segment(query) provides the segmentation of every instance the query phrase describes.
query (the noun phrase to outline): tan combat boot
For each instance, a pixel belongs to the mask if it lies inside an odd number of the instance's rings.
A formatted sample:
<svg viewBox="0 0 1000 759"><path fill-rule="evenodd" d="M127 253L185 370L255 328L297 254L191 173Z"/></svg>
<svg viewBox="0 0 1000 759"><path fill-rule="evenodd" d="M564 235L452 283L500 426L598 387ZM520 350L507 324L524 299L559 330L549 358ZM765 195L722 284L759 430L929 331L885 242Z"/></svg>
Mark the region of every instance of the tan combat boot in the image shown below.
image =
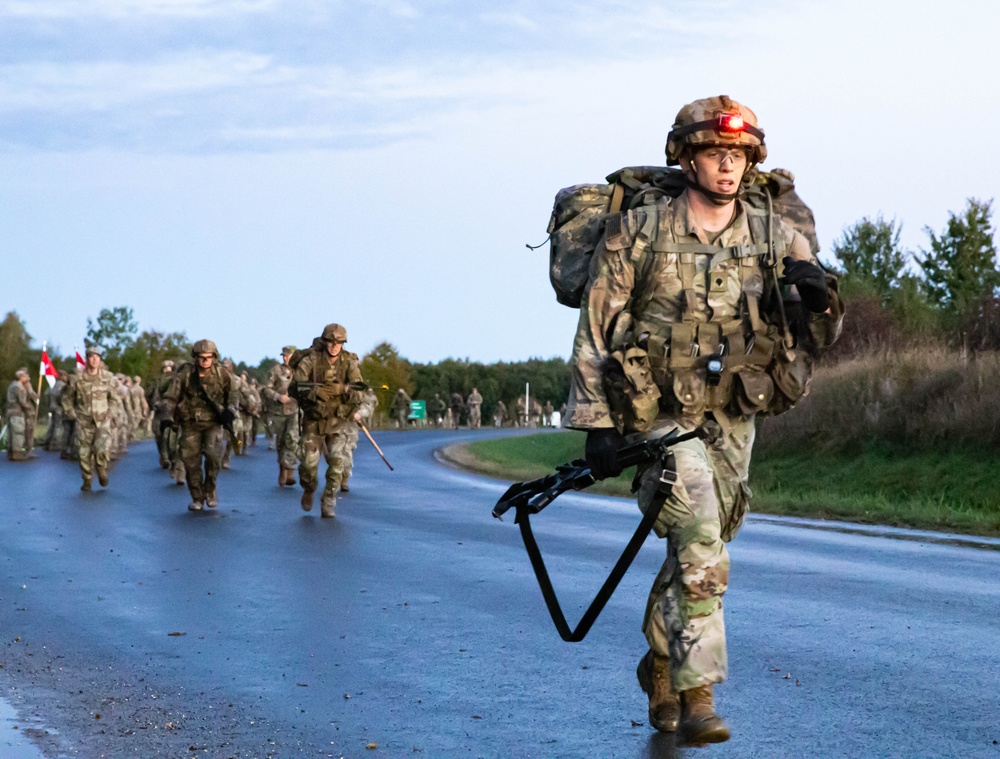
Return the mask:
<svg viewBox="0 0 1000 759"><path fill-rule="evenodd" d="M681 709L679 695L672 690L670 676L670 663L668 657L656 655L650 649L640 661L636 673L641 688L649 697L648 715L651 726L662 732L675 732L678 727Z"/></svg>
<svg viewBox="0 0 1000 759"><path fill-rule="evenodd" d="M86 492L92 492L92 482L91 478L85 478L81 487L81 491Z"/></svg>
<svg viewBox="0 0 1000 759"><path fill-rule="evenodd" d="M343 492L350 492L350 487L349 489L348 483L349 477L345 475L341 481L340 490Z"/></svg>
<svg viewBox="0 0 1000 759"><path fill-rule="evenodd" d="M98 470L97 472L99 484L103 487L107 487L109 481L107 472L103 470Z"/></svg>
<svg viewBox="0 0 1000 759"><path fill-rule="evenodd" d="M198 500L193 500L188 506L189 511L201 511L203 507L202 501Z"/></svg>
<svg viewBox="0 0 1000 759"><path fill-rule="evenodd" d="M321 500L321 516L325 518L331 518L335 517L336 499L325 495Z"/></svg>
<svg viewBox="0 0 1000 759"><path fill-rule="evenodd" d="M297 481L295 475L295 470L292 466L286 469L286 485L293 486L297 484Z"/></svg>
<svg viewBox="0 0 1000 759"><path fill-rule="evenodd" d="M312 510L313 503L313 497L314 491L306 489L303 492L300 503L303 510L307 512Z"/></svg>
<svg viewBox="0 0 1000 759"><path fill-rule="evenodd" d="M208 508L216 508L218 505L218 499L216 490L213 488L211 492L208 493L206 500L206 504Z"/></svg>
<svg viewBox="0 0 1000 759"><path fill-rule="evenodd" d="M286 481L286 475L287 471L285 467L284 467L279 464L279 476L278 481L279 487L283 487L287 484Z"/></svg>
<svg viewBox="0 0 1000 759"><path fill-rule="evenodd" d="M703 746L710 743L719 743L727 741L730 737L730 731L725 721L714 712L713 699L713 686L710 684L681 692L681 718L678 734L678 740L681 745L692 746Z"/></svg>

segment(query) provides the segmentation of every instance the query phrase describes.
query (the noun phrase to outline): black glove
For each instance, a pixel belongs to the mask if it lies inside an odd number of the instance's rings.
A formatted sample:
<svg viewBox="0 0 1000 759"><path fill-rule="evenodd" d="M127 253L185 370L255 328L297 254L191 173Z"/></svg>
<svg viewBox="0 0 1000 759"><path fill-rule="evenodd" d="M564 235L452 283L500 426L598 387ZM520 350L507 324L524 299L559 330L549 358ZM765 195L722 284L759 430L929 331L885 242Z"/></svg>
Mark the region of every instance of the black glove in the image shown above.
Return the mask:
<svg viewBox="0 0 1000 759"><path fill-rule="evenodd" d="M231 408L228 407L223 409L220 415L220 419L223 426L227 428L231 428L236 418L236 412Z"/></svg>
<svg viewBox="0 0 1000 759"><path fill-rule="evenodd" d="M167 419L162 419L160 422L159 427L161 435L166 433L174 424L173 420Z"/></svg>
<svg viewBox="0 0 1000 759"><path fill-rule="evenodd" d="M597 479L603 479L619 475L622 469L617 459L617 452L624 441L623 436L614 427L588 430L585 449L585 458L590 467L592 472Z"/></svg>
<svg viewBox="0 0 1000 759"><path fill-rule="evenodd" d="M789 285L795 285L806 308L813 313L823 313L829 308L829 295L827 290L825 274L822 268L817 265L807 261L785 257L783 261L785 282Z"/></svg>

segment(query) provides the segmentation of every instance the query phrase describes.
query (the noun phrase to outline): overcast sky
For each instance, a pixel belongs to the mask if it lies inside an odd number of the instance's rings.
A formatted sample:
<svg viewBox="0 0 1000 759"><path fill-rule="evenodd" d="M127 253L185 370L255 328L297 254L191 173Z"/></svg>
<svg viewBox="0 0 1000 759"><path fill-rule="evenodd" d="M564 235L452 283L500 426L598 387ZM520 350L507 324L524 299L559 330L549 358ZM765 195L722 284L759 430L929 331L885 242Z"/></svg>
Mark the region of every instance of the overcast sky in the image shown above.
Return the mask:
<svg viewBox="0 0 1000 759"><path fill-rule="evenodd" d="M0 253L3 312L15 308L33 336L69 352L102 307L131 306L141 327L215 339L222 353L254 363L290 342L304 345L330 321L347 326L350 348L361 355L385 339L414 361L436 361L449 356L489 362L569 355L577 313L557 304L547 280L547 246L533 253L523 246L542 242L554 195L564 185L596 181L624 165L662 164L665 136L681 104L723 92L755 109L768 138L768 168L790 168L815 215L824 252L849 223L878 212L903 224L903 243L912 250L927 245L925 224L938 232L967 199L997 196L996 126L1000 124L999 3L906 0L793 2L601 0L497 2L461 0L0 0Z"/></svg>

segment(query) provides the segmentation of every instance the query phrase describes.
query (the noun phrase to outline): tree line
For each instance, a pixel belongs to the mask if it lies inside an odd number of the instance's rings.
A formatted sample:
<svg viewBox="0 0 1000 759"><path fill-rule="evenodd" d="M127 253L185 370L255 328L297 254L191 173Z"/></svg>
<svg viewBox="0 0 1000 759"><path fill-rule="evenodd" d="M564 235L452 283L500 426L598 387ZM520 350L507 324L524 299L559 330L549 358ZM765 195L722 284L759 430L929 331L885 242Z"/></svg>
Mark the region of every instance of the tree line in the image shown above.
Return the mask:
<svg viewBox="0 0 1000 759"><path fill-rule="evenodd" d="M950 213L946 226L939 232L924 226L928 246L917 251L904 250L900 243L901 225L895 219L886 221L881 215L866 217L846 228L834 243L832 252L839 266L840 288L847 306L843 337L834 349L834 356L853 355L861 350L911 347L926 343L969 351L1000 351L1000 280L992 219L993 202L969 198L962 212Z"/></svg>
<svg viewBox="0 0 1000 759"><path fill-rule="evenodd" d="M453 392L467 398L475 386L483 396L483 418L489 423L499 401L503 401L513 414L514 400L525 392L525 383L530 383L531 396L543 404L550 400L557 410L569 394L569 370L566 361L560 358L486 364L451 358L435 363L415 363L401 356L393 344L384 341L361 358L362 373L379 398L379 417L385 422L394 395L401 386L411 398L429 401L437 393L447 401ZM133 310L128 306L101 310L96 318L87 320L86 344L101 347L109 371L140 377L145 385L159 375L162 360L189 361L192 342L184 332L139 331ZM0 382L5 390L18 368L28 367L36 386L41 353L23 320L11 310L0 324ZM265 382L277 358L266 357L256 365L233 361L235 371ZM75 356L50 349L48 355L61 373L75 369ZM5 392L0 401L5 403Z"/></svg>

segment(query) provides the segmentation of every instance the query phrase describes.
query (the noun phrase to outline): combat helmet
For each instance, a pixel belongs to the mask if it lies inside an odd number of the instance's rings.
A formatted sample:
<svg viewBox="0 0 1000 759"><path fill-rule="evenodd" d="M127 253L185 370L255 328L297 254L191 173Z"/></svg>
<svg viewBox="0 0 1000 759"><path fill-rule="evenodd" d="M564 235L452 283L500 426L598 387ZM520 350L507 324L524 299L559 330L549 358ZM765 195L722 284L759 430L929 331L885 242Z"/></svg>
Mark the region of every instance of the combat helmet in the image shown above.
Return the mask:
<svg viewBox="0 0 1000 759"><path fill-rule="evenodd" d="M296 350L296 346L293 345L283 346L281 353L284 356L290 356L294 354Z"/></svg>
<svg viewBox="0 0 1000 759"><path fill-rule="evenodd" d="M174 368L174 361L170 360L171 359L167 359L162 361L161 366L161 370L172 369Z"/></svg>
<svg viewBox="0 0 1000 759"><path fill-rule="evenodd" d="M697 148L715 146L747 148L750 165L763 163L767 154L763 131L758 128L756 115L752 110L724 95L697 100L681 108L668 135L666 146L667 166L676 166L686 147Z"/></svg>
<svg viewBox="0 0 1000 759"><path fill-rule="evenodd" d="M215 343L210 340L197 340L192 347L191 352L192 357L197 358L200 353L212 353L215 359L219 360L219 354Z"/></svg>
<svg viewBox="0 0 1000 759"><path fill-rule="evenodd" d="M346 328L336 323L326 325L321 335L321 339L327 342L347 343L347 335Z"/></svg>

